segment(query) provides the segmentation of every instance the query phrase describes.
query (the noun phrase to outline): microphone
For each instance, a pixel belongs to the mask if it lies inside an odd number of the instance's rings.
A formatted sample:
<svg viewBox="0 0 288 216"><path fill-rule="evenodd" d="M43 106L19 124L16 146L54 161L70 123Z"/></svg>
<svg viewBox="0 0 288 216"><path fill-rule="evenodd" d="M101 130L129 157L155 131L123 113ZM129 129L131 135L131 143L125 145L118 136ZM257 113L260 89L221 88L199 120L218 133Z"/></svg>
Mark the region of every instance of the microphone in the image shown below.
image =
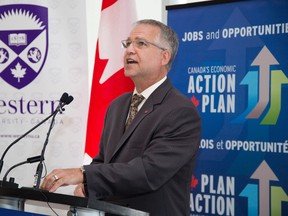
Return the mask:
<svg viewBox="0 0 288 216"><path fill-rule="evenodd" d="M58 107L55 109L61 112L60 113L66 109L62 108L66 105L70 104L73 100L74 99L73 96L70 95L69 97L68 93L64 92L61 97L59 103Z"/></svg>
<svg viewBox="0 0 288 216"><path fill-rule="evenodd" d="M66 105L67 105L72 102L73 98L74 100L73 96L69 96L68 93L64 92L61 97L60 100L59 104L55 111L54 111L47 117L32 128L22 135L15 140L7 147L3 153L1 158L0 161L0 173L1 173L4 163L4 158L7 153L11 147L17 143L23 138L33 131L48 120L49 119L54 116L59 112L60 112L64 111L63 107Z"/></svg>
<svg viewBox="0 0 288 216"><path fill-rule="evenodd" d="M73 100L74 99L73 96L70 95L70 96L65 92L64 92L60 99L60 101L58 107L55 109L57 110L61 113L66 109L62 108L66 105L70 104Z"/></svg>
<svg viewBox="0 0 288 216"><path fill-rule="evenodd" d="M64 102L63 103L67 100L68 96L68 93L64 92L61 97L60 100L60 102Z"/></svg>
<svg viewBox="0 0 288 216"><path fill-rule="evenodd" d="M73 96L67 94L69 93L64 92L60 99L60 102L64 103L66 105L70 104L73 100L74 99Z"/></svg>
<svg viewBox="0 0 288 216"><path fill-rule="evenodd" d="M14 165L12 167L8 169L4 176L2 181L0 181L0 186L6 187L17 188L18 188L18 184L14 183L14 178L11 177L9 180L9 182L7 182L7 177L10 172L15 168L19 166L24 164L28 163L32 164L31 163L39 162L41 158L40 156L35 156L33 157L27 158L27 160Z"/></svg>
<svg viewBox="0 0 288 216"><path fill-rule="evenodd" d="M69 95L65 102L66 104L67 105L71 103L74 99L73 96L70 95L70 97Z"/></svg>

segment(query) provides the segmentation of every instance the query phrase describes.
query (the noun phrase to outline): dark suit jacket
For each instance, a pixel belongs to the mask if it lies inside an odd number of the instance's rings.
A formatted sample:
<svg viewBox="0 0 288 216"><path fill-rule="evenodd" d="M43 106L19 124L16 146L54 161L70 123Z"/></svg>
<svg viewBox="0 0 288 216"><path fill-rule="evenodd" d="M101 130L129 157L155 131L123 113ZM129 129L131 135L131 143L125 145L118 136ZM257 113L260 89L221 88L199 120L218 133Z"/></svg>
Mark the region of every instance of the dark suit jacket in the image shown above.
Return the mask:
<svg viewBox="0 0 288 216"><path fill-rule="evenodd" d="M180 216L189 215L190 193L191 178L201 137L201 120L198 112L192 103L172 86L168 79L164 83L159 86L150 96L139 111L129 128L124 132L124 127L128 112L132 93L127 93L119 97L112 102L107 111L100 146L100 152L98 156L94 158L92 164L86 167L87 188L89 196L94 198L101 199L121 205L148 212L153 216Z"/></svg>

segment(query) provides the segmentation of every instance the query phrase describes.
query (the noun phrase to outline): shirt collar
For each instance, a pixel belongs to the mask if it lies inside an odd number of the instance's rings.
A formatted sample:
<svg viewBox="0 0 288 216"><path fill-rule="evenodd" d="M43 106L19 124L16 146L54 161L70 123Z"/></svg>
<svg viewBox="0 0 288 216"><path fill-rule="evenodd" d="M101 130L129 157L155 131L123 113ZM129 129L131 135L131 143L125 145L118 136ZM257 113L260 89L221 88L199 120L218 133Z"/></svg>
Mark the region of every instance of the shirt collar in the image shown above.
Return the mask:
<svg viewBox="0 0 288 216"><path fill-rule="evenodd" d="M164 77L160 80L146 89L141 93L141 95L143 95L146 100L161 84L167 79L167 76ZM134 90L133 94L140 94L140 93L137 92L136 88L134 88Z"/></svg>

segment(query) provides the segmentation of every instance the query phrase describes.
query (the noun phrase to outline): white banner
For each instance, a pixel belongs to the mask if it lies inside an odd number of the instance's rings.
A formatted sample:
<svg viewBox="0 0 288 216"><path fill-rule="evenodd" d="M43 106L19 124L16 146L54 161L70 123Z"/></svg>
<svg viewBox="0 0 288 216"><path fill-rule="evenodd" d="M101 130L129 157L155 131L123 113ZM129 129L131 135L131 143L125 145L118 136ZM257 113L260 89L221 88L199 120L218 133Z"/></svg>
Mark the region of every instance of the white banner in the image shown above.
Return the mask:
<svg viewBox="0 0 288 216"><path fill-rule="evenodd" d="M74 167L80 166L83 159L87 115L88 97L88 81L86 19L85 1L68 0L56 1L0 0L0 155L2 156L9 144L50 115L56 108L61 95L65 92L74 97L73 102L65 107L65 112L57 115L55 124L51 132L45 154L45 164L48 172L55 168ZM3 159L4 163L0 176L1 180L9 168L16 164L26 160L27 158L40 155L44 144L51 121L50 119L13 146L9 150ZM7 181L11 177L15 178L15 182L21 187L33 187L36 170L38 163L25 164L12 170L7 176ZM56 191L60 193L72 194L73 187L67 187ZM46 174L44 166L42 177Z"/></svg>

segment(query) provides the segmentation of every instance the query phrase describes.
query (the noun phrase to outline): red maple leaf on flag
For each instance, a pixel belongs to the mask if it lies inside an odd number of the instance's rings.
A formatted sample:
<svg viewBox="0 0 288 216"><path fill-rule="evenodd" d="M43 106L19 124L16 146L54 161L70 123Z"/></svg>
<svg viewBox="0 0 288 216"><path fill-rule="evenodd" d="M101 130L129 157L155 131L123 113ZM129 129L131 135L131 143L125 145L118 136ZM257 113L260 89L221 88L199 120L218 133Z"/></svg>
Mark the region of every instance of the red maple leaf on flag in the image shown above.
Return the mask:
<svg viewBox="0 0 288 216"><path fill-rule="evenodd" d="M121 40L126 39L129 35L130 26L136 21L136 12L134 0L127 0L123 1L119 0L102 0L101 18L98 39L96 49L94 69L90 98L90 102L87 125L85 149L85 155L84 162L87 163L99 152L99 145L106 111L111 101L125 92L129 91L133 91L134 86L132 81L128 78L124 76L123 65L123 55L124 51L121 46Z"/></svg>

